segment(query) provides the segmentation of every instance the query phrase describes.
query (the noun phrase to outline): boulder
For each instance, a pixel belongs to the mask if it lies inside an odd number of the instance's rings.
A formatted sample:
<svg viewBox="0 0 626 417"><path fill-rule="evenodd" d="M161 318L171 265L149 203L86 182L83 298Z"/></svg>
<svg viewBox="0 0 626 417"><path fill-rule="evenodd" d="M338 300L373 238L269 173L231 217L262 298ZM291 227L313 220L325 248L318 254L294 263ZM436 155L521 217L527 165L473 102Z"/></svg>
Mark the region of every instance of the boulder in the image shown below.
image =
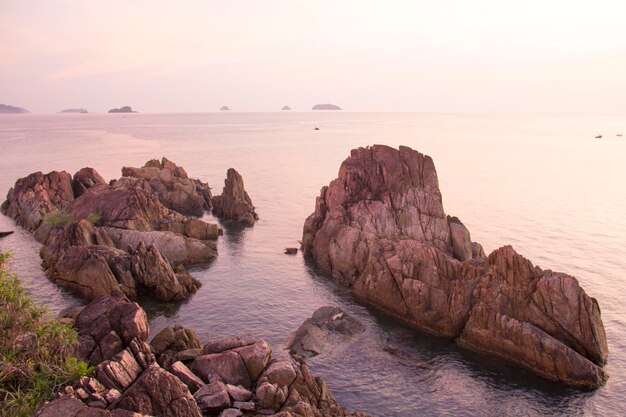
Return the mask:
<svg viewBox="0 0 626 417"><path fill-rule="evenodd" d="M172 364L169 368L169 372L175 376L188 387L189 390L192 394L205 385L203 381L190 371L189 368L179 361Z"/></svg>
<svg viewBox="0 0 626 417"><path fill-rule="evenodd" d="M9 190L6 201L0 207L0 212L14 219L18 225L31 232L35 232L40 228L49 229L43 220L48 213L64 211L74 198L72 187L72 179L69 173L53 171L44 175L41 171L17 180L13 188ZM35 235L41 243L45 242L47 235L46 230Z"/></svg>
<svg viewBox="0 0 626 417"><path fill-rule="evenodd" d="M365 326L338 307L328 306L324 306L316 310L311 318L307 319L295 332L291 334L287 343L290 354L305 358L320 354L329 344L336 345L365 330Z"/></svg>
<svg viewBox="0 0 626 417"><path fill-rule="evenodd" d="M133 384L123 393L121 397L113 406L117 408L132 410L144 414L168 417L180 416L201 417L201 412L186 386L177 378L154 363L141 374Z"/></svg>
<svg viewBox="0 0 626 417"><path fill-rule="evenodd" d="M357 299L396 317L411 326L456 339L463 346L512 361L548 378L568 384L595 388L603 384L607 376L601 365L605 363L608 353L605 333L597 301L586 294L574 277L536 267L508 246L495 250L487 259L480 244L471 241L470 233L460 220L444 213L435 167L431 158L406 147L395 149L381 145L353 150L341 166L338 178L322 189L313 214L307 218L303 231L303 251L324 271L349 288ZM309 335L313 351L321 344L313 329L313 336Z"/></svg>
<svg viewBox="0 0 626 417"><path fill-rule="evenodd" d="M199 355L202 346L196 333L192 330L180 325L169 325L156 334L150 343L160 365L166 369L174 362L185 359L178 357L178 352L188 352L193 349L197 350L197 354L193 358L189 357L187 360L193 359Z"/></svg>
<svg viewBox="0 0 626 417"><path fill-rule="evenodd" d="M221 353L204 355L198 356L194 361L191 368L194 373L202 378L206 382L211 382L210 377L216 373L224 383L234 385L240 385L246 388L251 387L251 380L245 365L240 355L233 351L227 351Z"/></svg>
<svg viewBox="0 0 626 417"><path fill-rule="evenodd" d="M243 177L234 169L230 167L227 171L227 176L222 194L218 196L213 197L213 211L215 215L222 218L235 221L247 226L252 226L258 218L251 200L244 188Z"/></svg>
<svg viewBox="0 0 626 417"><path fill-rule="evenodd" d="M96 185L101 184L106 184L106 182L102 176L93 168L86 167L81 169L74 174L72 181L72 188L75 199L81 195L88 189Z"/></svg>
<svg viewBox="0 0 626 417"><path fill-rule="evenodd" d="M110 295L101 296L82 309L76 317L76 327L80 336L80 356L91 365L96 365L103 361L111 358L118 353L129 346L134 339L145 341L148 335L148 323L146 313L136 303L132 302L119 290L113 290Z"/></svg>
<svg viewBox="0 0 626 417"><path fill-rule="evenodd" d="M221 382L215 382L202 386L199 390L195 392L194 397L200 409L204 412L215 414L231 406L230 398L225 384Z"/></svg>

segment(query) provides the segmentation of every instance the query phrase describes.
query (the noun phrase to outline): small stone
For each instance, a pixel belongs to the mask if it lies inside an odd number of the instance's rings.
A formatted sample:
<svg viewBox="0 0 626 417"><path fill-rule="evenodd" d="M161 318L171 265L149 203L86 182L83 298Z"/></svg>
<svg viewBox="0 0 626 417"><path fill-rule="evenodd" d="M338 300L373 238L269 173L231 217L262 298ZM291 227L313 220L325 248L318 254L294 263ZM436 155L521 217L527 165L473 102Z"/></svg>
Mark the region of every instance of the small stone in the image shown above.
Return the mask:
<svg viewBox="0 0 626 417"><path fill-rule="evenodd" d="M285 249L285 254L288 254L293 255L297 254L298 250L298 248L294 247L289 247Z"/></svg>
<svg viewBox="0 0 626 417"><path fill-rule="evenodd" d="M256 407L255 403L251 401L244 402L238 401L233 402L233 407L246 411L254 411Z"/></svg>

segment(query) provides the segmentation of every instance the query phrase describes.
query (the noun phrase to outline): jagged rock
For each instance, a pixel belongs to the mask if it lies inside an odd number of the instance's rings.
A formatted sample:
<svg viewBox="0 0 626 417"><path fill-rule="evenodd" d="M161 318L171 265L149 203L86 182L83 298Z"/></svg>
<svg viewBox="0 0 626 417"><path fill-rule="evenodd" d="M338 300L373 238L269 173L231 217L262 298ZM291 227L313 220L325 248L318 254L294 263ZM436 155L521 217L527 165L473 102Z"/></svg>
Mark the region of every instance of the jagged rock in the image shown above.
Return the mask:
<svg viewBox="0 0 626 417"><path fill-rule="evenodd" d="M72 181L72 188L75 199L81 195L88 189L96 185L101 184L106 184L106 182L102 176L93 168L86 167L81 169L74 174Z"/></svg>
<svg viewBox="0 0 626 417"><path fill-rule="evenodd" d="M204 210L208 210L212 207L210 189L208 185L196 179L189 178L185 170L164 157L161 161L155 160L149 161L141 168L122 167L122 177L131 177L140 181L133 181L129 178L124 178L119 181L129 181L129 184L138 185L156 194L163 205L180 213L201 216Z"/></svg>
<svg viewBox="0 0 626 417"><path fill-rule="evenodd" d="M137 304L132 302L119 290L113 290L110 295L100 297L89 304L76 316L76 327L80 336L81 346L79 350L81 357L88 361L89 365L96 365L103 361L111 358L125 348L130 346L133 339L146 340L149 332L147 317L144 311Z"/></svg>
<svg viewBox="0 0 626 417"><path fill-rule="evenodd" d="M126 230L110 227L102 227L117 247L136 247L142 242L146 245L150 246L154 245L167 260L173 264L189 265L208 262L216 258L217 254L216 244L211 241L202 241L190 238L171 232L162 232L152 231L142 232L131 230Z"/></svg>
<svg viewBox="0 0 626 417"><path fill-rule="evenodd" d="M268 343L264 340L260 340L250 345L233 349L242 359L248 373L250 380L253 381L257 379L270 361L272 350Z"/></svg>
<svg viewBox="0 0 626 417"><path fill-rule="evenodd" d="M213 197L213 212L219 217L238 222L244 225L251 226L258 218L251 200L244 188L243 179L239 173L233 168L227 169L227 176L222 194L218 196Z"/></svg>
<svg viewBox="0 0 626 417"><path fill-rule="evenodd" d="M194 394L194 398L200 408L203 412L216 413L231 406L230 398L227 391L225 384L221 382L214 382L203 386Z"/></svg>
<svg viewBox="0 0 626 417"><path fill-rule="evenodd" d="M340 307L324 306L316 310L311 318L307 319L289 338L287 343L290 353L304 358L314 356L320 354L329 343L335 345L365 330L363 324L346 313Z"/></svg>
<svg viewBox="0 0 626 417"><path fill-rule="evenodd" d="M167 417L181 416L198 417L202 415L195 401L184 384L178 379L155 364L147 368L137 379L122 395L118 402L113 405L115 407L135 411L144 414Z"/></svg>
<svg viewBox="0 0 626 417"><path fill-rule="evenodd" d="M171 373L183 382L189 389L192 394L205 385L203 381L194 374L181 362L177 361L172 364L169 368L169 372Z"/></svg>
<svg viewBox="0 0 626 417"><path fill-rule="evenodd" d="M157 357L159 364L167 370L170 364L179 360L178 353L192 349L198 349L197 354L192 359L199 355L199 350L202 345L197 335L194 331L183 326L178 325L172 326L170 325L161 330L152 340L150 343Z"/></svg>
<svg viewBox="0 0 626 417"><path fill-rule="evenodd" d="M110 293L114 288L120 288L128 297L135 298L142 294L149 294L159 301L180 301L199 288L200 283L183 270L175 271L154 245L146 246L143 241L138 241L137 245L128 247L128 252L117 249L104 228L96 228L86 221L82 220L67 225L62 231L54 232L40 251L46 274L59 284L76 292L89 299Z"/></svg>
<svg viewBox="0 0 626 417"><path fill-rule="evenodd" d="M229 395L233 401L239 401L243 402L248 401L252 398L253 394L252 392L248 390L241 386L237 386L226 384L226 387Z"/></svg>
<svg viewBox="0 0 626 417"><path fill-rule="evenodd" d="M63 211L74 199L71 176L66 172L53 171L44 175L41 171L17 180L13 188L9 190L6 201L0 207L0 212L14 219L18 225L29 231L34 232L40 243L45 241L49 228L43 221L46 214L58 211ZM36 233L41 226L44 230Z"/></svg>
<svg viewBox="0 0 626 417"><path fill-rule="evenodd" d="M381 145L353 150L341 166L338 178L322 189L313 214L305 222L303 233L303 250L322 269L342 284L350 287L356 298L395 316L413 326L457 339L463 346L489 353L525 366L548 378L574 385L599 387L608 377L600 366L605 362L608 352L605 334L596 300L586 295L575 278L535 267L509 247L500 248L486 258L480 245L471 241L469 232L458 219L445 216L435 168L431 158L406 147L395 149Z"/></svg>

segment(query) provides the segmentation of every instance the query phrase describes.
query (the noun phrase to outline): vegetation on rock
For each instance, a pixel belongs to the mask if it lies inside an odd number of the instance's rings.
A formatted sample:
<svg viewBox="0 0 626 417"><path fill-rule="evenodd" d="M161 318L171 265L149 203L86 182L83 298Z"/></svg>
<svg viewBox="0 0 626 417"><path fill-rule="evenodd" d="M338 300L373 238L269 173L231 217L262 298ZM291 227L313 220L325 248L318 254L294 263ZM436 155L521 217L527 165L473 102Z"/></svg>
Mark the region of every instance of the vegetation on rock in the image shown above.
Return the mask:
<svg viewBox="0 0 626 417"><path fill-rule="evenodd" d="M52 319L46 309L35 305L20 284L18 278L7 270L8 252L0 252L0 416L29 416L45 401L53 397L56 392L69 383L87 374L92 370L87 365L74 356L78 338L75 329Z"/></svg>

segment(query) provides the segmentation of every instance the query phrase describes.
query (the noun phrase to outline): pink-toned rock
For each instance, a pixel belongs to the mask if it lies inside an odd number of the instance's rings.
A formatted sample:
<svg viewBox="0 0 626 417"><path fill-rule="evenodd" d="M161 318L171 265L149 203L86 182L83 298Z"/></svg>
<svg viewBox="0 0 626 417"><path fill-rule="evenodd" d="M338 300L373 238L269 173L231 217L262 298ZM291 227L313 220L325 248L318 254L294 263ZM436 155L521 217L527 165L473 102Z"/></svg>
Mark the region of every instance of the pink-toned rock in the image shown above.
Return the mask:
<svg viewBox="0 0 626 417"><path fill-rule="evenodd" d="M174 417L184 416L195 417L201 417L201 412L186 386L176 377L154 364L142 373L131 387L124 392L115 407L155 416Z"/></svg>
<svg viewBox="0 0 626 417"><path fill-rule="evenodd" d="M248 226L253 225L258 218L251 200L244 188L243 179L239 173L233 168L227 169L227 176L222 194L218 196L213 197L213 212L219 217L230 220L236 221Z"/></svg>
<svg viewBox="0 0 626 417"><path fill-rule="evenodd" d="M216 413L231 406L230 398L225 385L220 382L215 382L203 386L194 394L194 398L202 411L210 413Z"/></svg>
<svg viewBox="0 0 626 417"><path fill-rule="evenodd" d="M239 348L234 349L242 359L244 363L251 381L255 381L268 364L271 358L272 350L268 343L264 339L253 344Z"/></svg>
<svg viewBox="0 0 626 417"><path fill-rule="evenodd" d="M431 158L406 147L395 149L381 145L353 150L341 166L338 178L322 189L313 213L305 222L303 233L303 251L342 285L350 287L356 298L396 317L412 326L454 338L468 348L487 352L527 367L545 377L573 385L599 387L608 377L600 366L606 361L608 352L606 338L597 301L586 294L574 277L540 269L508 247L499 248L486 258L480 244L471 241L470 234L461 221L444 213L435 167Z"/></svg>
<svg viewBox="0 0 626 417"><path fill-rule="evenodd" d="M101 184L106 184L106 182L102 176L93 168L85 167L87 168L83 168L74 174L72 181L72 187L75 199L81 195L88 189L96 185Z"/></svg>
<svg viewBox="0 0 626 417"><path fill-rule="evenodd" d="M247 370L241 357L236 352L230 351L215 354L203 355L196 358L193 363L191 368L193 372L207 382L210 382L208 376L212 374L218 374L224 383L234 385L241 385L246 388L251 386L251 381Z"/></svg>
<svg viewBox="0 0 626 417"><path fill-rule="evenodd" d="M169 371L171 373L183 382L189 389L192 394L194 393L204 385L205 385L203 381L194 374L181 362L177 361L170 366Z"/></svg>
<svg viewBox="0 0 626 417"><path fill-rule="evenodd" d="M72 187L72 177L66 172L53 171L44 175L41 171L17 180L13 188L9 190L6 201L0 207L0 212L14 219L18 225L29 231L34 232L41 243L45 242L49 229L43 221L46 214L64 211L74 198ZM41 233L35 233L41 227L48 230Z"/></svg>

